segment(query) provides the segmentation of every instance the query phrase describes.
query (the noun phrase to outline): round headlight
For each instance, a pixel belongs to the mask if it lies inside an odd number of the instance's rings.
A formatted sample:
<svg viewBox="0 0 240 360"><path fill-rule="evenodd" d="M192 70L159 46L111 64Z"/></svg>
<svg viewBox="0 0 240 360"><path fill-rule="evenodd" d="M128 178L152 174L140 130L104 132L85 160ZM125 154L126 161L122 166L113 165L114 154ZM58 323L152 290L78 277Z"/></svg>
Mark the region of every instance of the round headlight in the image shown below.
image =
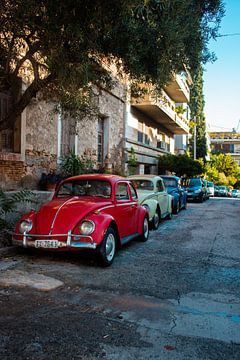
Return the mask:
<svg viewBox="0 0 240 360"><path fill-rule="evenodd" d="M93 232L95 228L95 224L91 221L89 220L85 220L87 221L83 221L80 226L80 230L81 234L85 235L89 235Z"/></svg>
<svg viewBox="0 0 240 360"><path fill-rule="evenodd" d="M20 233L24 233L24 232L28 233L32 228L32 220L26 219L27 220L23 220L20 224L20 225L19 229Z"/></svg>

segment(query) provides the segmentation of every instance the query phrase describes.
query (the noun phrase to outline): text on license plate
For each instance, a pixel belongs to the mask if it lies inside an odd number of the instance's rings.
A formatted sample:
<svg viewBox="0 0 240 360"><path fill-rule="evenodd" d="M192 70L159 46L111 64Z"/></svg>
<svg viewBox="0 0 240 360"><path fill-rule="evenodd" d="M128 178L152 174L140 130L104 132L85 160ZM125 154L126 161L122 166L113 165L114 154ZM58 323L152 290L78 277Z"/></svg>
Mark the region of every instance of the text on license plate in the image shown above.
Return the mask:
<svg viewBox="0 0 240 360"><path fill-rule="evenodd" d="M35 243L35 247L38 248L58 248L59 243L58 240L36 240Z"/></svg>

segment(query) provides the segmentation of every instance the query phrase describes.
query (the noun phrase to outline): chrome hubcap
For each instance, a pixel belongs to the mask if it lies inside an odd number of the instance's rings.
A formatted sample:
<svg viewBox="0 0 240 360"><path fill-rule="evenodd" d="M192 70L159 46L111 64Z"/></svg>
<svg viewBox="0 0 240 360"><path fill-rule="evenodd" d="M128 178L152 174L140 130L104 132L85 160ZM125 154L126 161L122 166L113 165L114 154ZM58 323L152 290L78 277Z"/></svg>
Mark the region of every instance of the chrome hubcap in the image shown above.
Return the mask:
<svg viewBox="0 0 240 360"><path fill-rule="evenodd" d="M148 236L149 227L148 226L148 220L146 217L144 220L144 237L147 238Z"/></svg>
<svg viewBox="0 0 240 360"><path fill-rule="evenodd" d="M115 251L115 238L113 234L109 234L106 241L106 256L108 261L111 261L114 255Z"/></svg>

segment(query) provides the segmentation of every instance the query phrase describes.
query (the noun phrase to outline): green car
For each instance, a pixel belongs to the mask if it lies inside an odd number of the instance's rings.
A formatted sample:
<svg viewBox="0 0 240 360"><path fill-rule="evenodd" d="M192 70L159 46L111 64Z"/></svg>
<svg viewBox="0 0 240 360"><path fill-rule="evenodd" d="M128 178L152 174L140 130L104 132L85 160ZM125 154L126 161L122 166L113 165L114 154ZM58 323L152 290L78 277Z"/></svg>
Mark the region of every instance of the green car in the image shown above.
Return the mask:
<svg viewBox="0 0 240 360"><path fill-rule="evenodd" d="M157 229L159 225L161 219L165 218L172 219L173 197L167 193L165 186L161 177L154 175L135 175L129 177L137 191L138 196L140 204L146 207L149 215L149 220L151 224L153 229Z"/></svg>

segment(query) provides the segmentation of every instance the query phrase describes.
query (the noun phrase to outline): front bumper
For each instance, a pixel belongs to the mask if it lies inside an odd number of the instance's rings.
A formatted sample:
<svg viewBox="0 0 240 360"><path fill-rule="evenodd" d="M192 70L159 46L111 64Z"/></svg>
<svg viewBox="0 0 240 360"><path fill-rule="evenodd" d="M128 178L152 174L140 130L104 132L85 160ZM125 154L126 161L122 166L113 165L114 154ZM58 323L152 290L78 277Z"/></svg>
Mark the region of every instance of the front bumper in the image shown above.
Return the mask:
<svg viewBox="0 0 240 360"><path fill-rule="evenodd" d="M98 244L94 242L91 236L84 235L80 235L72 234L70 230L67 234L49 234L45 235L41 234L26 234L28 233L20 234L13 234L12 239L12 243L17 246L21 246L25 248L41 248L47 250L55 249L54 250L60 249L64 250L73 249L96 249ZM45 240L49 241L50 246L51 245L51 241L58 245L53 247L49 246L45 246L41 247L37 246L37 240ZM82 238L86 241L81 241Z"/></svg>
<svg viewBox="0 0 240 360"><path fill-rule="evenodd" d="M197 200L201 199L203 195L201 194L203 193L195 193L191 192L193 193L187 193L187 199L190 200Z"/></svg>

